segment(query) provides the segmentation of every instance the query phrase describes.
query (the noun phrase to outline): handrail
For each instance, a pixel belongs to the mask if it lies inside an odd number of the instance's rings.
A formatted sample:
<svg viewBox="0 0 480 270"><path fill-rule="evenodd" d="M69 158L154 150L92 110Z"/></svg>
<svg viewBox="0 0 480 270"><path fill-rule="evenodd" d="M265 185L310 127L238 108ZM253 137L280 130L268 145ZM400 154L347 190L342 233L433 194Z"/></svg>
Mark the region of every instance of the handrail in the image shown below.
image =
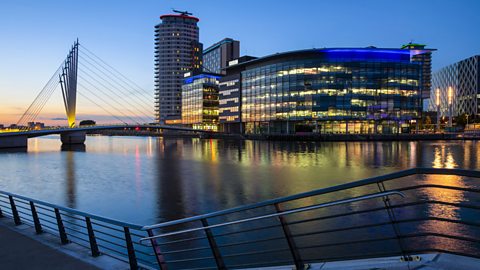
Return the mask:
<svg viewBox="0 0 480 270"><path fill-rule="evenodd" d="M370 199L381 197L385 197L391 195L397 195L403 198L405 197L404 193L397 191L391 191L385 192L378 193L346 199L325 203L304 207L298 208L291 210L284 211L279 213L270 214L228 222L202 227L192 229L188 229L174 232L157 235L149 237L141 238L140 242L159 238L169 236L204 230L214 228L237 224L252 221L268 218L282 216L316 209L339 205L349 203Z"/></svg>
<svg viewBox="0 0 480 270"><path fill-rule="evenodd" d="M98 256L103 251L113 257L118 253L123 260L128 260L132 269L136 269L140 262L147 262L146 267L158 267L163 270L167 265L191 261L204 260L208 257L187 257L196 254L178 255L182 249L174 248L169 244L196 240L208 241L209 246L200 250L211 248L212 256L207 258L215 260L218 269L227 269L222 257L243 256L249 252L223 254L222 247L252 243L256 241L226 242L225 238L217 245L216 240L223 234L214 234L211 229L277 217L275 228L279 228L284 235L276 238L286 240L290 251L295 265L300 269L304 262L301 252L306 246L297 246L294 238L317 233L335 232L339 230L314 231L302 234L293 233L289 227L317 220L351 216L381 210L386 212L375 212L382 215L388 215L388 221L381 221L382 225L392 225L394 236L388 236L388 240L397 240L401 255L407 258L412 252L403 242L410 236L399 230L399 225L421 220L421 218L402 218L402 213L394 210L416 205L437 203L456 206L462 209L466 208L480 210L480 206L472 204L458 204L421 198L408 203L392 204L388 196L398 196L405 197L404 193L423 188L443 188L480 194L480 188L447 186L433 183L418 183L402 185L397 188L388 189L385 185L388 181L414 175L426 174L445 175L453 175L476 178L480 178L480 171L457 169L414 168L364 179L353 182L274 199L197 216L145 226L129 223L84 212L39 200L0 190L2 207L10 210L2 215L12 218L17 226L23 222L34 225L37 233L42 233L42 225L46 228L45 232L56 232L63 244L70 242L70 236L90 243L92 256ZM381 197L383 198L383 207L369 205L369 208L356 211L349 211L318 216L314 215L305 219L289 221L283 217L286 215ZM344 191L367 186L372 188L363 188L353 197L313 205L294 207L286 210L282 210L282 204L315 196ZM201 226L188 229L162 233L154 230L156 229L191 222L201 222ZM427 216L424 220L439 220L479 227L479 223L462 220L447 220L439 216ZM111 237L124 241L128 252L121 252L105 244L110 242ZM185 237L172 241L168 237L202 230L206 234L200 238L191 238ZM227 214L240 214L234 220L218 224L209 218L218 217L226 218ZM76 218L83 223L78 231L68 219L62 220L62 216ZM442 234L434 231L422 232L412 237L427 235L438 236ZM241 212L254 209L264 211L254 216ZM471 252L463 253L457 250L449 250L450 253L458 252L467 256L476 256ZM334 245L357 242L349 242L319 243L323 245ZM442 235L453 239L462 240L461 237L453 235ZM253 231L265 228L255 226L247 230ZM325 260L323 256L305 260ZM153 254L146 252L146 248L153 248ZM370 238L361 243L380 240ZM156 242L161 236L168 241ZM342 230L358 229L357 225ZM191 251L199 250L197 246L186 250ZM157 263L153 262L149 256L155 256ZM88 241L77 236L88 236ZM343 256L347 259L357 255ZM365 224L372 227L380 224ZM253 250L250 254L261 254ZM115 230L114 235L107 230ZM51 214L44 214L46 209ZM33 222L22 215L27 215ZM149 240L150 244L142 243ZM474 240L480 243L480 238ZM0 209L0 218L3 210ZM274 205L274 211L270 211ZM262 207L270 208L258 209ZM167 259L163 255L168 255Z"/></svg>
<svg viewBox="0 0 480 270"><path fill-rule="evenodd" d="M480 178L480 171L473 171L461 169L448 169L426 168L413 168L388 174L373 177L344 184L310 191L293 195L264 201L257 203L232 208L186 218L174 220L147 226L145 226L141 229L146 230L155 229L199 220L233 213L253 209L271 205L318 195L325 194L347 189L359 187L371 184L376 184L380 182L386 181L418 174L442 174L446 175L451 174L462 176L476 177Z"/></svg>
<svg viewBox="0 0 480 270"><path fill-rule="evenodd" d="M12 196L26 201L30 201L34 203L47 206L52 208L56 208L60 210L72 213L80 216L92 218L104 222L123 227L129 227L136 230L141 230L142 226L137 224L129 223L109 218L103 217L97 215L91 214L81 211L66 207L50 203L36 199L29 198L24 196L13 193L2 191L0 189L0 193L8 196Z"/></svg>

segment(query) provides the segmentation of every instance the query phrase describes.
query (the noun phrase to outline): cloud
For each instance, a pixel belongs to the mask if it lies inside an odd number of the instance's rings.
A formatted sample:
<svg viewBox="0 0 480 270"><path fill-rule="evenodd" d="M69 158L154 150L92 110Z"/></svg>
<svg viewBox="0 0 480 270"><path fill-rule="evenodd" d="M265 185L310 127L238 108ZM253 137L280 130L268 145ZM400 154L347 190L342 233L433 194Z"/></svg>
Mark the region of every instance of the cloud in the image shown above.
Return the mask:
<svg viewBox="0 0 480 270"><path fill-rule="evenodd" d="M65 118L51 118L48 120L59 121L65 121L69 119Z"/></svg>

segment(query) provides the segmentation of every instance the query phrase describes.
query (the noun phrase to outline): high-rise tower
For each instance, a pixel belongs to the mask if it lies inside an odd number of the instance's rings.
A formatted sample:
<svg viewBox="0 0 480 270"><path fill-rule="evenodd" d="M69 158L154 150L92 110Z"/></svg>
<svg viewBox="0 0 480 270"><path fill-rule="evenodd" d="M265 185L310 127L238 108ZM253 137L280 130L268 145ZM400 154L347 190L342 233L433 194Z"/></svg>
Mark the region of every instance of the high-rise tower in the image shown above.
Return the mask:
<svg viewBox="0 0 480 270"><path fill-rule="evenodd" d="M219 74L226 74L225 68L226 68L229 61L239 58L239 52L240 42L236 40L230 38L226 38L209 47L203 51L203 72L211 72Z"/></svg>
<svg viewBox="0 0 480 270"><path fill-rule="evenodd" d="M162 22L155 26L155 105L156 121L160 123L174 123L181 118L181 108L182 104L181 97L182 82L184 73L193 70L201 70L202 62L202 45L199 41L199 29L197 25L199 19L190 15L192 13L185 12L173 11L179 13L159 16Z"/></svg>

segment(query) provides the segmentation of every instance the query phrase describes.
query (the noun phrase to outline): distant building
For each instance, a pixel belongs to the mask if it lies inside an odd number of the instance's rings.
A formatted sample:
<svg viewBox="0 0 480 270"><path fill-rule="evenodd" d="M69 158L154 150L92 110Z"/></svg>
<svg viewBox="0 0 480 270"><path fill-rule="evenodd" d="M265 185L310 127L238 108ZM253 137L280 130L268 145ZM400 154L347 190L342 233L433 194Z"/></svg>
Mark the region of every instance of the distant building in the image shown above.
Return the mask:
<svg viewBox="0 0 480 270"><path fill-rule="evenodd" d="M45 128L45 124L41 122L28 122L27 124L27 128L33 130L38 130L43 129Z"/></svg>
<svg viewBox="0 0 480 270"><path fill-rule="evenodd" d="M438 108L441 116L449 116L449 104L452 104L452 115L456 116L464 114L479 116L480 110L480 54L466 59L447 66L433 73L433 83L430 96L429 107L429 111L437 111Z"/></svg>
<svg viewBox="0 0 480 270"><path fill-rule="evenodd" d="M228 115L222 106L234 107L235 97L228 97L231 89L232 94L240 88L239 98L240 118L243 133L252 134L292 134L296 132L337 133L363 134L376 133L388 134L406 132L415 129L422 113L422 92L424 85L423 79L429 76L426 68L419 55L431 53L432 49L408 48L400 49L368 47L370 48L332 48L301 50L275 54L231 65L226 70L226 76L221 80L220 113L222 121L239 121L232 115ZM239 80L239 85L235 85L235 80ZM237 124L225 123L225 125Z"/></svg>
<svg viewBox="0 0 480 270"><path fill-rule="evenodd" d="M0 124L0 129L4 129L5 128L3 124Z"/></svg>
<svg viewBox="0 0 480 270"><path fill-rule="evenodd" d="M199 41L199 29L197 25L199 19L195 17L191 16L186 12L178 14L161 15L162 22L155 26L155 110L157 122L164 123L168 120L175 121L179 121L181 117L181 89L184 73L190 70L201 70L202 62L202 45Z"/></svg>
<svg viewBox="0 0 480 270"><path fill-rule="evenodd" d="M239 57L240 46L240 42L230 38L226 38L209 47L203 51L203 71L212 73L221 74L225 74L225 70L228 62Z"/></svg>
<svg viewBox="0 0 480 270"><path fill-rule="evenodd" d="M218 91L218 81L221 76L219 74L205 73L186 73L183 86L182 87L182 111L181 120L182 124L197 129L216 131L218 130L218 108L219 104Z"/></svg>
<svg viewBox="0 0 480 270"><path fill-rule="evenodd" d="M432 52L434 49L425 50L426 45L419 44L415 44L411 42L402 46L402 49L406 49L411 51L411 61L415 63L420 63L421 67L420 90L422 99L429 99L431 90L432 82L431 62L432 60ZM424 53L415 53L416 49L421 51Z"/></svg>
<svg viewBox="0 0 480 270"><path fill-rule="evenodd" d="M220 131L230 133L243 133L243 127L241 123L241 102L242 98L241 93L241 73L233 69L229 69L229 74L219 79L219 127ZM237 64L256 59L256 57L248 56L244 56L239 58L229 61L228 66Z"/></svg>

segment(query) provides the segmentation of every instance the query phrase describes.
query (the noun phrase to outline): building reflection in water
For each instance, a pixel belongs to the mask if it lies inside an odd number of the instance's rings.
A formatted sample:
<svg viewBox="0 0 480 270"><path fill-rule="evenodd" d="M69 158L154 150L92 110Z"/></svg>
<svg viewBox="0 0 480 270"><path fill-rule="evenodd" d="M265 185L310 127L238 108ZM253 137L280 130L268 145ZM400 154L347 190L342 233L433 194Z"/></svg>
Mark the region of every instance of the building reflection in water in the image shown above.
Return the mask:
<svg viewBox="0 0 480 270"><path fill-rule="evenodd" d="M135 181L136 199L139 200L142 198L142 166L140 149L138 144L136 144L135 147ZM147 153L148 151L148 147L147 147ZM138 205L138 200L137 203Z"/></svg>
<svg viewBox="0 0 480 270"><path fill-rule="evenodd" d="M458 168L457 159L463 156L458 156L452 151L459 146L455 143L450 147L443 147L439 144L421 144L414 142L309 142L302 143L288 142L207 140L195 139L165 139L159 138L157 142L158 160L159 164L157 168L159 203L163 207L174 202L175 209L161 211L165 214L178 213L177 217L187 213L198 214L296 193L343 183L412 167L430 167ZM158 214L164 218L164 214Z"/></svg>
<svg viewBox="0 0 480 270"><path fill-rule="evenodd" d="M159 137L161 138L157 138L157 166L154 166L157 170L155 174L157 181L156 180L157 185L154 189L157 197L157 216L158 222L169 220L178 219L186 216L186 212L185 208L191 203L184 201L184 191L183 186L182 171L180 166L182 153L182 146L180 140L172 140Z"/></svg>
<svg viewBox="0 0 480 270"><path fill-rule="evenodd" d="M450 141L416 142L289 142L220 140L181 138L117 138L100 136L89 138L88 145L91 150L89 154L77 156L73 151L85 151L85 146L75 149L62 147L65 165L60 173L64 174L67 182L67 192L69 207L77 204L75 192L82 193L84 180L74 177L88 177L93 173L108 175L113 179L129 179L132 186L122 186L121 180L114 183L125 191L124 195L128 194L144 207L151 207L148 222L169 220L208 212L326 187L414 167L460 168L475 169L480 165L476 157L480 152L475 142ZM29 150L38 155L52 154L59 146L58 137L34 139L29 144ZM99 171L86 174L81 170L75 174L75 164L74 159L81 156L82 164L96 164L92 167ZM49 160L44 158L33 160L25 160L40 167ZM56 180L52 182L52 189L57 182ZM105 183L92 183L96 185L105 185ZM151 197L156 203L150 203ZM141 218L147 218L145 213ZM125 167L118 166L125 163Z"/></svg>

